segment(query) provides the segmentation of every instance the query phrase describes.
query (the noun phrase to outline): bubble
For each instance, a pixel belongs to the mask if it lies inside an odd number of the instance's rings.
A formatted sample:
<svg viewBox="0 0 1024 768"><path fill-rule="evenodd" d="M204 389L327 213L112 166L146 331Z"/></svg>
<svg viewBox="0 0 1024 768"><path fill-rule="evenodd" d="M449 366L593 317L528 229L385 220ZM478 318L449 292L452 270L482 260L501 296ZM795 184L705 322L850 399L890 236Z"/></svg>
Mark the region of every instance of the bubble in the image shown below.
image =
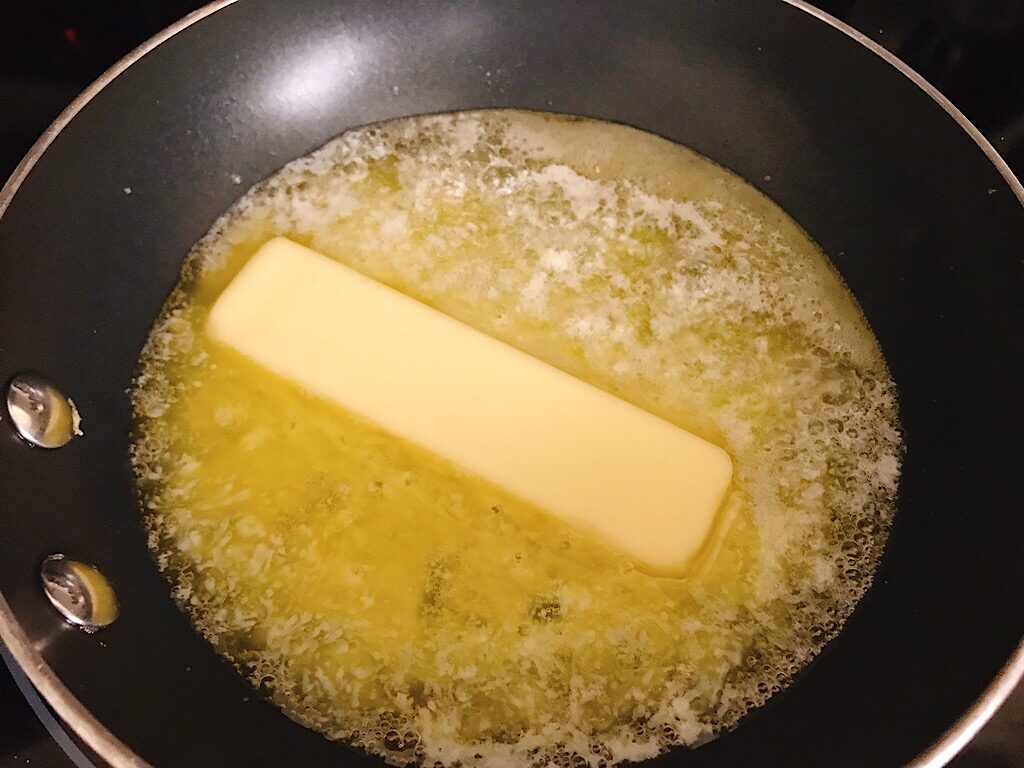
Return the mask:
<svg viewBox="0 0 1024 768"><path fill-rule="evenodd" d="M841 544L840 549L843 553L849 556L858 556L861 552L861 544L853 540L845 541Z"/></svg>
<svg viewBox="0 0 1024 768"><path fill-rule="evenodd" d="M533 602L530 609L530 614L534 621L544 623L552 621L561 617L562 613L562 608L560 603L557 598L547 597L537 597Z"/></svg>

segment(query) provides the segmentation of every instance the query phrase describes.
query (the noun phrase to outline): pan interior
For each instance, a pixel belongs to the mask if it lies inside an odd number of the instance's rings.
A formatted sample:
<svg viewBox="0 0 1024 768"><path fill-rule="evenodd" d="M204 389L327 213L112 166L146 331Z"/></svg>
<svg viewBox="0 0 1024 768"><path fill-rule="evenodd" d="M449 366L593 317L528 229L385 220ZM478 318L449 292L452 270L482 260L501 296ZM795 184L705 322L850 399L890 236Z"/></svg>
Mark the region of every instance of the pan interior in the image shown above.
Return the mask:
<svg viewBox="0 0 1024 768"><path fill-rule="evenodd" d="M636 129L591 120L497 110L413 118L352 130L248 191L197 245L144 350L134 397L137 431L133 455L154 549L195 625L238 669L300 722L398 762L605 765L706 741L779 690L835 635L870 582L892 518L900 452L894 389L879 348L859 308L824 255L780 208L744 182L696 153ZM256 248L275 235L287 235L728 448L737 474L717 537L701 566L683 580L659 579L502 492L272 378L207 340L201 329L212 302Z"/></svg>

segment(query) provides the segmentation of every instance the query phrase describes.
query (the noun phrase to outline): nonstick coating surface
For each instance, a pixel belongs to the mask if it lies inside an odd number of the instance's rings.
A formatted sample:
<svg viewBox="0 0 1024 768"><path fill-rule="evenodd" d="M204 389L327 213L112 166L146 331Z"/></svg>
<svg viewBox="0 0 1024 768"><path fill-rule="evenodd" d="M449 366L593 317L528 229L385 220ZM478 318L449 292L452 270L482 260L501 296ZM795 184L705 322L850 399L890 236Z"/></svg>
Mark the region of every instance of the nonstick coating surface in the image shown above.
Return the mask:
<svg viewBox="0 0 1024 768"><path fill-rule="evenodd" d="M349 127L409 114L471 108L515 107L579 114L628 123L691 146L751 181L781 204L832 257L866 311L897 381L908 448L896 527L875 585L842 634L788 692L725 736L693 752L678 751L653 762L681 766L885 766L905 763L932 743L968 708L1014 651L1024 632L1024 485L1021 481L1024 209L1008 182L965 131L925 92L858 42L797 7L765 0L648 4L425 3L246 0L207 16L164 42L97 93L50 145L14 195L0 225L0 380L29 369L46 375L72 395L83 414L85 436L56 451L30 450L0 421L0 590L28 638L75 697L118 738L155 765L226 768L368 765L371 759L295 725L252 691L192 630L170 600L145 544L126 456L130 418L127 391L137 354L190 246L246 187ZM63 627L38 589L38 566L53 551L98 564L117 588L123 615L111 628L92 636Z"/></svg>

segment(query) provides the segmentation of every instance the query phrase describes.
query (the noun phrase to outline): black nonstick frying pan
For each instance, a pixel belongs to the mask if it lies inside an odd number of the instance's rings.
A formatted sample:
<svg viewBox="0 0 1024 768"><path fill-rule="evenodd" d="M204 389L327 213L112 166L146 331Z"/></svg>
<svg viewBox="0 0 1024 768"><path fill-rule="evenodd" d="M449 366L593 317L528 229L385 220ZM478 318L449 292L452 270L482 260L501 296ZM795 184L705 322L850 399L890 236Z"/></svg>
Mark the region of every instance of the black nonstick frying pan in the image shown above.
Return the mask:
<svg viewBox="0 0 1024 768"><path fill-rule="evenodd" d="M1024 398L1024 190L990 145L951 104L898 61L853 31L802 3L767 0L644 3L242 1L208 6L155 38L104 75L55 122L0 193L0 380L32 371L74 398L86 433L56 451L31 447L17 436L6 413L0 424L0 639L58 714L111 765L232 768L371 765L375 760L296 725L258 695L192 631L149 556L127 459L130 410L126 392L141 345L190 247L246 187L349 127L404 115L482 107L515 107L591 116L633 125L688 145L756 184L801 223L838 266L876 331L897 384L908 449L894 531L875 584L842 633L791 687L733 731L694 751L678 750L651 762L667 766L941 766L964 744L1024 673ZM94 564L110 579L121 613L110 627L91 635L66 625L42 594L39 567L54 552Z"/></svg>

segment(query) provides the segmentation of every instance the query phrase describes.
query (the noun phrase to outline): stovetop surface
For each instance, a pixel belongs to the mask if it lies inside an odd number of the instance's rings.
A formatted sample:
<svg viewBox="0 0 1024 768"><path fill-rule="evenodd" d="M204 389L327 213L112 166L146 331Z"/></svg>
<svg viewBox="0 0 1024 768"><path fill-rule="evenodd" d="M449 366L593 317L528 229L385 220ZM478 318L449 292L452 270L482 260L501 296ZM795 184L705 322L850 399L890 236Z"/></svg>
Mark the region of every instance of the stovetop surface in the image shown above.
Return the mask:
<svg viewBox="0 0 1024 768"><path fill-rule="evenodd" d="M947 95L990 140L1020 178L1024 178L1024 0L820 0L815 4L851 24L899 56ZM11 0L0 7L0 182L7 177L49 123L81 91L118 58L172 22L204 4L198 0ZM31 707L9 670L0 663L0 767L69 768L100 764L58 732L56 741L43 722L56 722L37 700ZM967 749L950 764L955 768L1024 768L1024 689L1018 691Z"/></svg>

